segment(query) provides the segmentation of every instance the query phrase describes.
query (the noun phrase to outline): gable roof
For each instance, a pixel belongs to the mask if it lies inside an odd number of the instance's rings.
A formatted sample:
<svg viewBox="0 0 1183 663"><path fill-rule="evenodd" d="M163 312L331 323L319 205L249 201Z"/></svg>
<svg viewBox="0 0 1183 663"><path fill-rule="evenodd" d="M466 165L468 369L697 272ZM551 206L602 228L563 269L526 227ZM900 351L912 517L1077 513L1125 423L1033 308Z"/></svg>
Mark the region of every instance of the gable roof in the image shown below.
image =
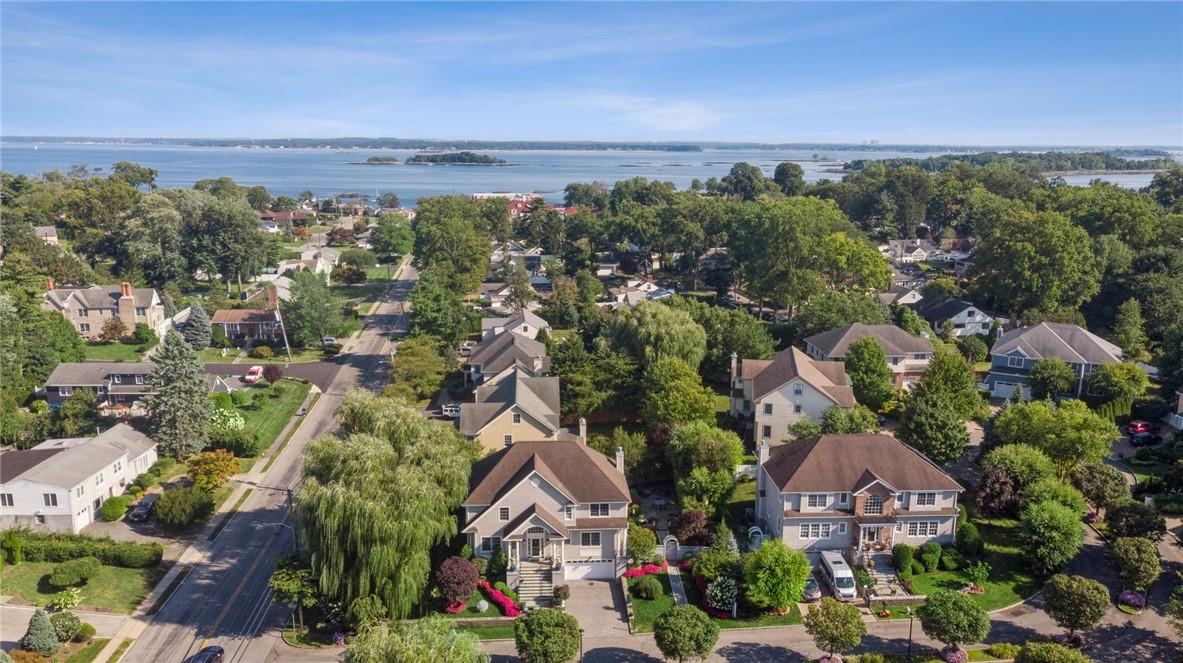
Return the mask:
<svg viewBox="0 0 1183 663"><path fill-rule="evenodd" d="M839 359L844 357L849 346L863 337L870 336L877 340L888 356L897 356L914 353L932 353L932 344L928 339L911 335L902 329L893 325L869 325L861 323L854 323L846 326L836 328L807 338L806 343L815 347L827 358Z"/></svg>
<svg viewBox="0 0 1183 663"><path fill-rule="evenodd" d="M970 308L982 310L971 302L964 299L942 297L944 298L925 298L911 306L921 317L930 322L947 320Z"/></svg>
<svg viewBox="0 0 1183 663"><path fill-rule="evenodd" d="M963 490L958 483L920 452L889 435L879 434L837 435L825 434L801 441L774 446L769 451L769 459L762 465L781 492L853 492L866 487L877 480L899 490Z"/></svg>
<svg viewBox="0 0 1183 663"><path fill-rule="evenodd" d="M1056 357L1070 363L1109 364L1122 361L1122 352L1119 347L1076 325L1044 322L1037 325L1019 328L1003 333L997 340L990 353L996 355L1005 355L1017 349L1027 356L1036 359Z"/></svg>
<svg viewBox="0 0 1183 663"><path fill-rule="evenodd" d="M606 456L577 441L546 441L542 442L518 442L479 461L473 467L470 480L471 492L464 502L465 506L489 505L531 473L521 471L528 463L533 471L541 463L557 482L578 502L627 502L631 500L625 477Z"/></svg>
<svg viewBox="0 0 1183 663"><path fill-rule="evenodd" d="M56 454L61 453L64 449L29 449L25 450L11 450L0 454L0 484L9 483Z"/></svg>
<svg viewBox="0 0 1183 663"><path fill-rule="evenodd" d="M273 309L217 309L211 318L211 324L262 323L277 323L278 317Z"/></svg>
<svg viewBox="0 0 1183 663"><path fill-rule="evenodd" d="M551 530L563 538L569 538L569 531L566 525L560 521L552 514L543 509L541 510L536 503L529 506L504 526L503 533L506 540L522 539L520 529L535 517Z"/></svg>
<svg viewBox="0 0 1183 663"><path fill-rule="evenodd" d="M479 386L475 393L475 403L462 403L459 427L462 434L475 435L496 418L515 406L521 409L548 429L557 432L560 426L559 413L560 406L559 393L559 377L535 377L515 366L510 374L495 383Z"/></svg>
<svg viewBox="0 0 1183 663"><path fill-rule="evenodd" d="M96 387L106 385L110 375L151 375L156 365L152 362L112 362L88 361L86 362L62 362L57 365L46 381L45 386L49 387L64 386Z"/></svg>
<svg viewBox="0 0 1183 663"><path fill-rule="evenodd" d="M757 400L798 378L805 382L842 407L853 407L855 403L852 387L848 385L843 364L836 362L814 361L797 348L791 347L778 353L771 359L760 363L761 367L753 375L753 399ZM750 360L744 360L742 364L747 365Z"/></svg>
<svg viewBox="0 0 1183 663"><path fill-rule="evenodd" d="M47 299L60 308L66 307L69 299L74 298L85 308L116 308L121 297L121 285L96 285L85 288L57 288L50 290L46 293ZM148 307L160 302L155 289L151 288L131 288L135 307Z"/></svg>
<svg viewBox="0 0 1183 663"><path fill-rule="evenodd" d="M498 373L518 362L533 371L534 358L542 358L542 370L549 370L550 361L544 344L520 334L502 333L486 339L474 346L469 358L469 364L479 364L483 373Z"/></svg>
<svg viewBox="0 0 1183 663"><path fill-rule="evenodd" d="M493 330L499 327L503 327L505 331L509 331L522 325L527 324L532 326L536 329L540 329L544 328L549 329L550 325L543 319L530 311L520 310L509 316L493 318L481 318L481 325L482 332Z"/></svg>
<svg viewBox="0 0 1183 663"><path fill-rule="evenodd" d="M65 488L72 488L121 458L134 459L156 446L155 442L126 424L119 423L93 438L72 438L49 440L28 451L6 453L2 458L6 467L12 453L26 454L35 453L40 455L11 459L22 471L9 477L10 468L3 469L4 481L10 481L17 478Z"/></svg>

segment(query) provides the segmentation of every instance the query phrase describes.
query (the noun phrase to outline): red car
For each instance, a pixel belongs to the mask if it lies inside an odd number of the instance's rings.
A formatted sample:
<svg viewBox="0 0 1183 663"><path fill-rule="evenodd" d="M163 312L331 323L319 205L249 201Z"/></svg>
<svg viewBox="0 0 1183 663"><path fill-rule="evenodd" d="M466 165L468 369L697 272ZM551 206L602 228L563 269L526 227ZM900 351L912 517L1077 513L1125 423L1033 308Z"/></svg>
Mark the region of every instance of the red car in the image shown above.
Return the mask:
<svg viewBox="0 0 1183 663"><path fill-rule="evenodd" d="M1154 423L1142 420L1130 420L1125 428L1130 435L1148 432L1157 432L1159 426Z"/></svg>

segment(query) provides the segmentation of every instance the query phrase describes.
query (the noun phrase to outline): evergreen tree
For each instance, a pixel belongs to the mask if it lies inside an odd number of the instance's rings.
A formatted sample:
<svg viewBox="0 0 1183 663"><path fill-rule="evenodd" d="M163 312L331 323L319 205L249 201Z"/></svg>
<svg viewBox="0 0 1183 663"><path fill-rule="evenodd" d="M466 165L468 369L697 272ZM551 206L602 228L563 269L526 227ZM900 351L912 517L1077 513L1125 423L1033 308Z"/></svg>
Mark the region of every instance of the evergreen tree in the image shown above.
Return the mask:
<svg viewBox="0 0 1183 663"><path fill-rule="evenodd" d="M1137 299L1131 298L1121 304L1118 310L1113 330L1113 341L1123 350L1124 356L1128 359L1137 359L1145 350L1147 339L1144 326L1140 304Z"/></svg>
<svg viewBox="0 0 1183 663"><path fill-rule="evenodd" d="M56 637L56 633L49 618L43 610L37 609L33 614L25 634L20 643L24 650L34 652L46 657L51 656L60 649L61 644Z"/></svg>
<svg viewBox="0 0 1183 663"><path fill-rule="evenodd" d="M207 313L200 303L194 301L190 308L190 315L183 329L182 334L186 342L195 350L199 351L209 347L212 335L212 329L210 319Z"/></svg>
<svg viewBox="0 0 1183 663"><path fill-rule="evenodd" d="M151 377L154 390L143 402L149 411L148 421L152 436L160 445L162 451L175 458L183 458L200 451L207 442L206 428L211 407L207 394L207 380L195 352L177 331L170 331L154 357L156 367Z"/></svg>
<svg viewBox="0 0 1183 663"><path fill-rule="evenodd" d="M858 402L875 411L879 410L887 399L891 397L893 390L893 373L888 365L885 351L874 337L867 336L856 341L849 347L844 361L846 370L850 377L855 396Z"/></svg>

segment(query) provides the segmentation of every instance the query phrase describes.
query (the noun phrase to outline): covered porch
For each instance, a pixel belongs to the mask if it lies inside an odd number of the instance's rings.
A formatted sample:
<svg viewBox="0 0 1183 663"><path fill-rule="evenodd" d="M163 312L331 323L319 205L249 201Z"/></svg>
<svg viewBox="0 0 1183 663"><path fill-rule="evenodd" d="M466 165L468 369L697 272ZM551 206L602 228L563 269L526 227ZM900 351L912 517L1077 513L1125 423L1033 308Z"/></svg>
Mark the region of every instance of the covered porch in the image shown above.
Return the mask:
<svg viewBox="0 0 1183 663"><path fill-rule="evenodd" d="M535 569L541 566L549 567L554 581L561 582L564 562L565 546L570 537L570 532L564 524L550 514L538 509L535 505L526 510L504 528L503 542L508 560L507 579L509 586L515 587L525 565Z"/></svg>
<svg viewBox="0 0 1183 663"><path fill-rule="evenodd" d="M856 523L855 533L858 538L854 541L855 557L856 563L865 563L867 559L873 558L879 555L887 555L890 560L890 552L894 544L895 524L886 518L860 518Z"/></svg>

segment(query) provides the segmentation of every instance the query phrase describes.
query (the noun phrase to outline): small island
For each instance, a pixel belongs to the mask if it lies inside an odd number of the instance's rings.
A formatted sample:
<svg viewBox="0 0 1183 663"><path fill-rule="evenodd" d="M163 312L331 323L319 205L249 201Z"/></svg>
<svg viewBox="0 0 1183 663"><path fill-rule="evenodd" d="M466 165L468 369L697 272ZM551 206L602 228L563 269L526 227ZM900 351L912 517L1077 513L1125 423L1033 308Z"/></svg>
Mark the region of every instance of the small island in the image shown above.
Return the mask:
<svg viewBox="0 0 1183 663"><path fill-rule="evenodd" d="M434 164L457 165L507 165L506 161L502 159L469 151L426 154L418 154L406 159L405 164Z"/></svg>
<svg viewBox="0 0 1183 663"><path fill-rule="evenodd" d="M387 156L372 156L367 158L364 164L375 164L379 165L390 164L398 164L399 162L398 158Z"/></svg>

